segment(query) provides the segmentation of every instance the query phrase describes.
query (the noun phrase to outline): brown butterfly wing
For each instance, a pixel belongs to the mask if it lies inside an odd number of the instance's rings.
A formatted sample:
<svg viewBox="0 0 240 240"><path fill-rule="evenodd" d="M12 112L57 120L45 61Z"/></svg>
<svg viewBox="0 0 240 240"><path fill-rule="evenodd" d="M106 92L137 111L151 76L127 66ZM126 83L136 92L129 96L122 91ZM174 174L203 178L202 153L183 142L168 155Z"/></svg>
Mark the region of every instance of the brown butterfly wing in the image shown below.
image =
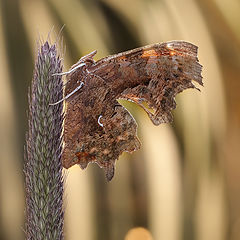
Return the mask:
<svg viewBox="0 0 240 240"><path fill-rule="evenodd" d="M172 121L171 110L176 107L175 96L179 93L188 88L196 88L192 82L195 81L203 86L201 72L202 66L199 64L197 56L197 47L191 43L180 41L173 41L165 43L150 45L143 48L139 48L105 58L97 62L93 69L94 74L98 75L104 79L115 93L116 97L133 101L143 107L148 114L150 118L155 125ZM150 110L145 106L144 102L146 102Z"/></svg>
<svg viewBox="0 0 240 240"><path fill-rule="evenodd" d="M63 166L68 168L78 163L83 169L87 167L88 163L93 162L97 163L102 168L105 170L107 180L110 181L114 175L115 163L121 153L125 151L131 152L140 148L140 143L137 137L137 125L135 120L125 108L120 105L112 95L111 89L106 85L104 80L96 76L88 75L83 88L70 99L67 100L64 128L64 139L65 145L62 158ZM79 71L76 78L85 78ZM69 91L73 89L72 84L66 89Z"/></svg>
<svg viewBox="0 0 240 240"><path fill-rule="evenodd" d="M115 100L120 98L130 100L135 102L143 107L155 125L165 122L168 122L172 120L171 110L176 107L175 98L176 94L188 88L195 88L192 82L192 79L202 85L201 66L198 62L197 55L197 47L187 42L176 41L160 44L155 44L107 57L87 66L89 73L84 75L82 70L68 76L69 81L66 87L66 93L70 92L79 84L78 80L84 81L84 85L82 89L71 98L67 100L67 106L65 118L64 136L65 146L63 154L63 166L67 168L77 163L84 169L89 162L95 162L105 170L107 179L110 181L114 174L114 169L115 161L123 151L133 151L139 149L140 143L136 135L137 131L137 124L129 112ZM144 102L146 102L149 108L145 107Z"/></svg>

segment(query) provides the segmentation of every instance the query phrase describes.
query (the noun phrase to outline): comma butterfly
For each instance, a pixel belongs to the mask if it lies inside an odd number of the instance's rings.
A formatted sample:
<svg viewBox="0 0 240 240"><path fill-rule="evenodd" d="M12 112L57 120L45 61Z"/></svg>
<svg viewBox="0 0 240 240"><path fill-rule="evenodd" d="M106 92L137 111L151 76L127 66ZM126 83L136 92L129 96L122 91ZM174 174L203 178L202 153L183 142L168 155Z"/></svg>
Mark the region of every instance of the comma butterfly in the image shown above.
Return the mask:
<svg viewBox="0 0 240 240"><path fill-rule="evenodd" d="M62 157L62 164L66 169L76 164L80 165L82 169L86 168L88 163L95 162L105 170L107 180L110 181L114 177L115 162L122 152L132 152L140 148L140 142L137 136L137 126L136 122L130 113L121 105L117 101L117 99L124 99L132 101L144 108L154 125L173 121L171 111L176 107L175 96L179 93L188 88L196 88L191 81L195 81L199 84L203 86L201 72L202 66L199 64L197 56L197 47L190 43L182 41L172 41L170 42L154 44L106 57L95 62L93 58L97 51L95 51L83 57L67 72L59 75L67 74L67 81L65 89L65 97L61 101L66 100L66 108L64 128L64 137L65 145ZM144 103L148 104L148 109Z"/></svg>

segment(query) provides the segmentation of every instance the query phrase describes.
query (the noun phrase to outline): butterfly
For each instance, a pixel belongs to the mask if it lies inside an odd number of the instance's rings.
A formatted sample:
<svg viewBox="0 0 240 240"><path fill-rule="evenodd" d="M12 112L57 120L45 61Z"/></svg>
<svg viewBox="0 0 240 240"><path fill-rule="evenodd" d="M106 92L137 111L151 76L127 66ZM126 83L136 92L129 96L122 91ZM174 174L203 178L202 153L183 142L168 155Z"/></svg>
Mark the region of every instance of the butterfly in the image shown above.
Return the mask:
<svg viewBox="0 0 240 240"><path fill-rule="evenodd" d="M115 169L115 163L122 152L132 152L138 150L141 144L137 136L137 124L133 117L123 106L118 103L117 99L123 99L131 101L142 107L155 125L171 122L172 118L171 110L176 108L175 96L184 90L190 88L196 88L192 81L194 81L203 86L201 73L202 67L199 63L197 55L197 46L184 41L169 41L171 42L160 43L149 45L106 57L96 61L93 59L97 52L96 50L83 57L75 64L71 68L68 72L57 74L55 75L61 75L66 74L65 97L55 104L65 100L66 104L64 131L63 135L65 144L62 156L62 161L63 167L68 168L78 163L82 169L86 168L89 163L97 163L100 167L104 169L107 180L109 181L113 178Z"/></svg>

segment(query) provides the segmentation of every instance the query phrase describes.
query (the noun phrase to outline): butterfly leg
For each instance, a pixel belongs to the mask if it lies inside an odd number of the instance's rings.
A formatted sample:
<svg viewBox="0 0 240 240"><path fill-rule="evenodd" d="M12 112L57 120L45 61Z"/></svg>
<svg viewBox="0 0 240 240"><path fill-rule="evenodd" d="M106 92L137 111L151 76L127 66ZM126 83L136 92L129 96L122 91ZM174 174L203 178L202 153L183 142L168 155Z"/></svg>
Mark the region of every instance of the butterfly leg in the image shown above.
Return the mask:
<svg viewBox="0 0 240 240"><path fill-rule="evenodd" d="M69 74L73 72L79 68L86 65L86 61L91 61L89 62L95 63L94 59L93 61L93 56L97 53L96 49L95 51L93 51L90 53L84 56L79 60L79 64L77 63L75 64L73 68L66 72L60 73L56 73L51 76L60 76Z"/></svg>
<svg viewBox="0 0 240 240"><path fill-rule="evenodd" d="M79 68L86 65L86 63L79 63L78 65L66 72L61 73L57 73L51 75L53 76L60 76L69 74L75 71Z"/></svg>
<svg viewBox="0 0 240 240"><path fill-rule="evenodd" d="M81 88L84 84L82 81L79 86L72 91L72 92L67 95L62 99L57 102L49 104L50 105L56 105L62 102L67 99L80 89L81 89Z"/></svg>

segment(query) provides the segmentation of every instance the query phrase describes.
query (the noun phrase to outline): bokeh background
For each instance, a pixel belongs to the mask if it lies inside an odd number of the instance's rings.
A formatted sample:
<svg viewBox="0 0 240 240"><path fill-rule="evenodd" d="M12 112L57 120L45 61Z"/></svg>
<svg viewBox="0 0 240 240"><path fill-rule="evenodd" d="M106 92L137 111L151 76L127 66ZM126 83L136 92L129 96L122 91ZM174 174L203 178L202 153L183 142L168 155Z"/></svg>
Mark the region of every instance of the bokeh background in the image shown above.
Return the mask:
<svg viewBox="0 0 240 240"><path fill-rule="evenodd" d="M53 43L59 35L60 28L65 25L60 35L63 39L64 53L64 65L65 71L82 56L96 49L99 51L95 59L148 44L171 40L187 40L199 46L199 58L202 65L204 86L200 91L188 90L177 96L177 108L174 112L174 122L156 127L150 121L142 110L134 104L124 103L138 121L138 134L142 144L141 150L132 154L123 154L117 163L116 175L110 184L106 182L103 171L95 165L90 165L84 172L77 166L71 168L67 173L65 205L65 239L104 240L214 240L240 240L240 76L240 0L67 0L0 0L0 240L24 239L24 196L23 149L27 127L27 92L31 81L38 40L45 40L51 38Z"/></svg>

